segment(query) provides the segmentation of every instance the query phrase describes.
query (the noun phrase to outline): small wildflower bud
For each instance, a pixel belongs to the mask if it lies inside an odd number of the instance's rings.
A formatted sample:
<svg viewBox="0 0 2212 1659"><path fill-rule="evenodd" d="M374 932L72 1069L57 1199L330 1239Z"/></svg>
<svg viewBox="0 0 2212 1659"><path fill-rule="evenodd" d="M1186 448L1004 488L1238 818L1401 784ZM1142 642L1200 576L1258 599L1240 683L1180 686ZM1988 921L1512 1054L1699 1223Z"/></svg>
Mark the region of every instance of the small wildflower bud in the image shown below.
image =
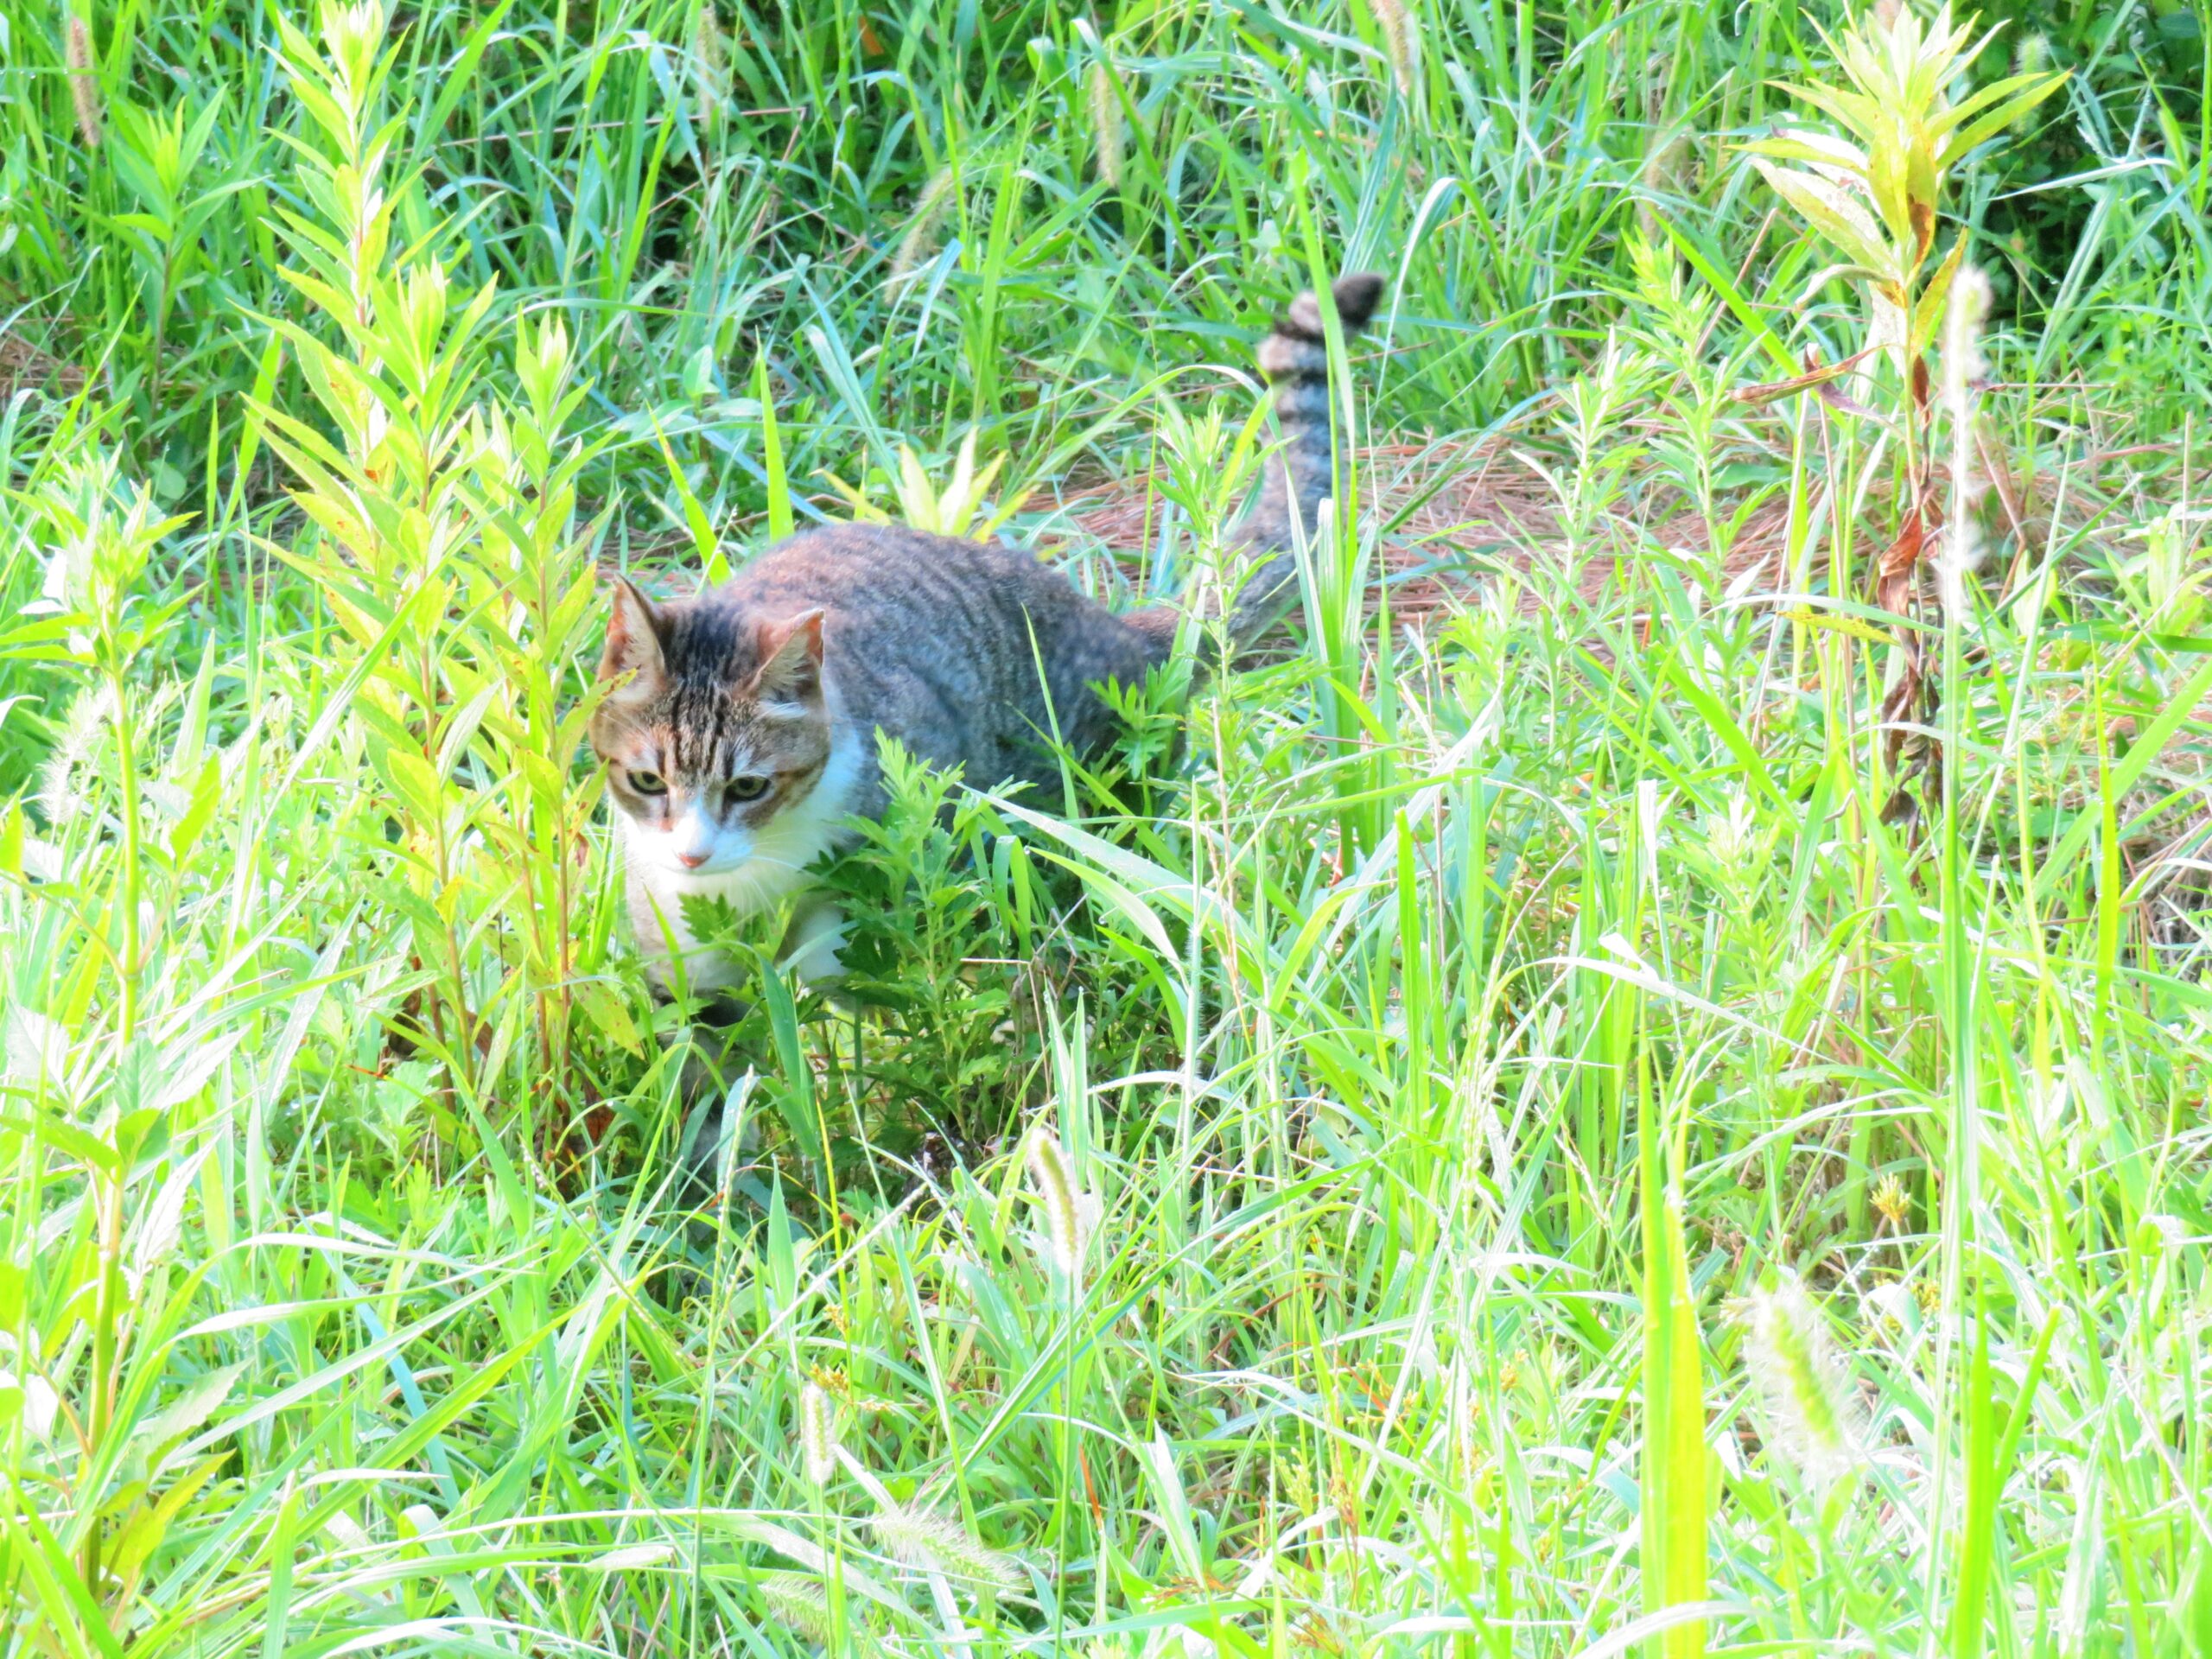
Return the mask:
<svg viewBox="0 0 2212 1659"><path fill-rule="evenodd" d="M1872 1205L1885 1224L1893 1230L1902 1230L1909 1208L1909 1199L1902 1181L1893 1173L1884 1176L1877 1184L1871 1196Z"/></svg>

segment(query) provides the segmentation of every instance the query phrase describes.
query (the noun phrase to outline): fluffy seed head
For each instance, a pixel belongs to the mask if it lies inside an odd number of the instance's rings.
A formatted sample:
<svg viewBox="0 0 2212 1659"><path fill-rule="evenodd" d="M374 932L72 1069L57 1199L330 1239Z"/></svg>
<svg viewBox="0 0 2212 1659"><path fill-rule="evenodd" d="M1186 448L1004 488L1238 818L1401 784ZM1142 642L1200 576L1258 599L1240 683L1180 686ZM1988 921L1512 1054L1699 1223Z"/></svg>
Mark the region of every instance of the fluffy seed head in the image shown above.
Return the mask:
<svg viewBox="0 0 2212 1659"><path fill-rule="evenodd" d="M1093 61L1086 76L1090 117L1096 146L1096 171L1101 180L1111 188L1119 189L1122 184L1125 141L1122 107L1113 72L1103 59Z"/></svg>
<svg viewBox="0 0 2212 1659"><path fill-rule="evenodd" d="M1856 1408L1819 1310L1799 1281L1791 1277L1770 1282L1748 1299L1740 1316L1745 1329L1745 1363L1764 1403L1771 1445L1816 1486L1824 1486L1853 1469L1861 1459L1863 1439Z"/></svg>
<svg viewBox="0 0 2212 1659"><path fill-rule="evenodd" d="M2029 33L2019 40L2016 51L2016 73L2023 74L2039 74L2049 71L2052 54L2049 37L2039 31ZM2028 130L2032 118L2031 110L2024 110L2008 130L2016 135L2024 134Z"/></svg>
<svg viewBox="0 0 2212 1659"><path fill-rule="evenodd" d="M959 1522L946 1517L906 1509L890 1509L876 1514L868 1523L887 1554L907 1566L1008 1590L1020 1589L1026 1581L1019 1562L1013 1557L980 1544Z"/></svg>
<svg viewBox="0 0 2212 1659"><path fill-rule="evenodd" d="M99 86L92 71L93 55L89 27L83 16L73 12L68 17L65 30L65 54L72 98L79 134L87 149L97 150L101 143L103 107Z"/></svg>
<svg viewBox="0 0 2212 1659"><path fill-rule="evenodd" d="M860 1655L873 1655L881 1650L871 1633L855 1622L849 1612L842 1631L839 1631L826 1591L820 1580L805 1574L785 1571L771 1571L760 1573L756 1586L772 1613L781 1623L827 1650L840 1650ZM841 1637L845 1645L841 1650L836 1647Z"/></svg>
<svg viewBox="0 0 2212 1659"><path fill-rule="evenodd" d="M1954 450L1954 502L1935 565L1943 605L1953 611L1963 604L1963 578L1977 562L1980 552L1973 511L1986 487L1975 449L1975 384L1986 370L1980 347L1982 330L1992 297L1986 276L1978 267L1963 264L1952 283L1945 321L1945 339L1942 366L1945 400L1952 423Z"/></svg>
<svg viewBox="0 0 2212 1659"><path fill-rule="evenodd" d="M950 168L942 168L930 181L918 200L906 235L902 238L893 260L890 275L893 283L911 273L933 245L936 229L950 201L953 176Z"/></svg>
<svg viewBox="0 0 2212 1659"><path fill-rule="evenodd" d="M1080 1198L1064 1151L1055 1136L1040 1126L1031 1136L1027 1160L1046 1223L1045 1236L1051 1259L1060 1270L1072 1276L1080 1273L1087 1232Z"/></svg>
<svg viewBox="0 0 2212 1659"><path fill-rule="evenodd" d="M825 1389L810 1379L801 1389L798 1408L799 1437L807 1479L817 1486L826 1484L836 1471L837 1443L831 1421L830 1403Z"/></svg>
<svg viewBox="0 0 2212 1659"><path fill-rule="evenodd" d="M722 33L714 0L702 0L696 19L694 48L699 72L699 121L702 126L709 124L719 105L727 80Z"/></svg>
<svg viewBox="0 0 2212 1659"><path fill-rule="evenodd" d="M1955 407L1973 392L1973 383L1986 370L1980 349L1982 333L1993 296L1986 275L1977 265L1963 264L1952 283L1946 315L1946 332L1943 363L1945 391Z"/></svg>
<svg viewBox="0 0 2212 1659"><path fill-rule="evenodd" d="M1415 56L1418 48L1418 26L1404 0L1368 0L1369 8L1382 40L1400 95L1408 99L1413 97Z"/></svg>
<svg viewBox="0 0 2212 1659"><path fill-rule="evenodd" d="M50 826L58 828L81 815L90 804L79 775L90 764L105 730L116 714L116 701L111 687L104 686L89 693L79 694L71 701L53 747L41 770L38 799Z"/></svg>

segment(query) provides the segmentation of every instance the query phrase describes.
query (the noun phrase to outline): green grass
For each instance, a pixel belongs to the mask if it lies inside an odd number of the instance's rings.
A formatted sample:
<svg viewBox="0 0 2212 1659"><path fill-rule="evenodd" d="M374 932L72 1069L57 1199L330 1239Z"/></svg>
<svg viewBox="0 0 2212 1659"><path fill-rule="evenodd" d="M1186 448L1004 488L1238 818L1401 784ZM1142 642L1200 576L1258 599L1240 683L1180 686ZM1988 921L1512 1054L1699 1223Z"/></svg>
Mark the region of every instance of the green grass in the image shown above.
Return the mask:
<svg viewBox="0 0 2212 1659"><path fill-rule="evenodd" d="M1993 279L1980 565L1926 651L1942 700L1895 747L1878 715L1901 655L1871 580L1911 466L1887 371L1837 398L1738 396L1862 343L1864 304L1740 153L1790 106L1768 82L1833 76L1825 5L1484 0L1067 9L1014 0L714 13L669 0L422 7L392 26L175 0L88 10L91 60L73 87L64 13L1 0L0 1008L0 1649L10 1656L687 1653L2199 1656L2212 1651L2212 1159L2203 424L2212 371L2211 44L2186 3L2018 6L2067 87L1951 180L1948 221ZM1129 741L1051 801L1005 800L912 771L888 820L830 878L855 910L856 1014L766 977L734 1100L756 1131L719 1218L676 1210L678 1061L620 932L596 786L578 749L606 563L674 581L849 503L832 474L899 518L992 516L1116 602L1205 582L1260 442L1239 373L1266 314L1319 274L1365 264L1391 275L1389 318L1348 366L1366 457L1312 564L1300 650L1201 690L1132 693ZM1503 447L1541 519L1412 531L1408 494ZM1119 559L1067 511L1078 488L1152 475L1151 540ZM1913 813L1885 811L1927 740ZM1387 571L1446 574L1444 604Z"/></svg>

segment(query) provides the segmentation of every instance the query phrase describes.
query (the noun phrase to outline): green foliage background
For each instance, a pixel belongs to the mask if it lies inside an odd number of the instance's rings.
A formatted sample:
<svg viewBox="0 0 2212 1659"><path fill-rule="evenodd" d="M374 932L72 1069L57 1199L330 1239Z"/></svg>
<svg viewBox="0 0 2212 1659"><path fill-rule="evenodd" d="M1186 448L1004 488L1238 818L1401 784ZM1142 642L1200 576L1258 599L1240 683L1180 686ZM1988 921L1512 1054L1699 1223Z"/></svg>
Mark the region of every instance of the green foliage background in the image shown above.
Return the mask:
<svg viewBox="0 0 2212 1659"><path fill-rule="evenodd" d="M1865 342L1865 302L1740 155L1794 106L1770 83L1831 76L1838 10L1784 0L759 6L523 0L311 15L266 3L0 4L0 1648L10 1655L692 1652L2194 1655L2212 1650L2206 844L2202 437L2212 320L2206 17L2185 0L2014 5L1976 78L2046 60L2066 86L1951 179L1944 225L1992 278L1974 572L1942 635L1937 739L1956 781L1900 817L1884 708L1909 626L1870 601L1904 477L1893 372L1793 397L1772 383ZM680 1020L647 998L621 936L596 786L577 751L605 565L680 584L850 500L903 517L995 516L1114 603L1203 585L1255 459L1249 343L1298 288L1355 265L1389 275L1389 315L1349 366L1364 457L1310 567L1300 650L1209 687L1133 695L1131 741L1046 804L976 794L923 775L836 882L855 900L861 1014L766 976L738 1045L727 1211L678 1215ZM1116 554L1074 510L1115 479L1150 504L1141 549ZM1500 467L1538 510L1519 518L1437 505ZM939 491L965 438L999 473Z"/></svg>

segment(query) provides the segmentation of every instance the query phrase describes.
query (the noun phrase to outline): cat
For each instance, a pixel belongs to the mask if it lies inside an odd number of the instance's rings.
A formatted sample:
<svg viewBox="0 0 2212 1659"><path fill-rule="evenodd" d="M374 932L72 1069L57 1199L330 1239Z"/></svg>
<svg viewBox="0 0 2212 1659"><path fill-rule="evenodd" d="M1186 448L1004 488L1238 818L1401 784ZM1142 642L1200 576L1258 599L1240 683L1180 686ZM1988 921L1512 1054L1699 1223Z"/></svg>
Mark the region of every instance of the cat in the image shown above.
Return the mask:
<svg viewBox="0 0 2212 1659"><path fill-rule="evenodd" d="M1084 595L1055 570L1007 546L874 524L810 528L766 550L727 582L689 598L655 602L618 578L597 674L607 690L588 728L614 810L629 920L657 990L682 983L711 1001L740 979L738 965L700 946L683 913L687 898L724 899L742 916L804 893L815 860L850 843L849 818L880 816L885 803L876 734L977 786L1059 785L1046 734L1088 753L1113 740L1116 717L1097 685L1139 683L1171 653L1179 616L1172 605L1116 613ZM1304 293L1258 350L1281 435L1231 544L1260 562L1239 588L1223 627L1230 656L1249 648L1297 599L1295 543L1312 529L1336 467L1323 320L1315 296ZM800 899L781 957L803 980L835 978L841 922L832 907ZM1331 295L1346 334L1366 325L1383 289L1381 277L1363 272L1337 280Z"/></svg>

